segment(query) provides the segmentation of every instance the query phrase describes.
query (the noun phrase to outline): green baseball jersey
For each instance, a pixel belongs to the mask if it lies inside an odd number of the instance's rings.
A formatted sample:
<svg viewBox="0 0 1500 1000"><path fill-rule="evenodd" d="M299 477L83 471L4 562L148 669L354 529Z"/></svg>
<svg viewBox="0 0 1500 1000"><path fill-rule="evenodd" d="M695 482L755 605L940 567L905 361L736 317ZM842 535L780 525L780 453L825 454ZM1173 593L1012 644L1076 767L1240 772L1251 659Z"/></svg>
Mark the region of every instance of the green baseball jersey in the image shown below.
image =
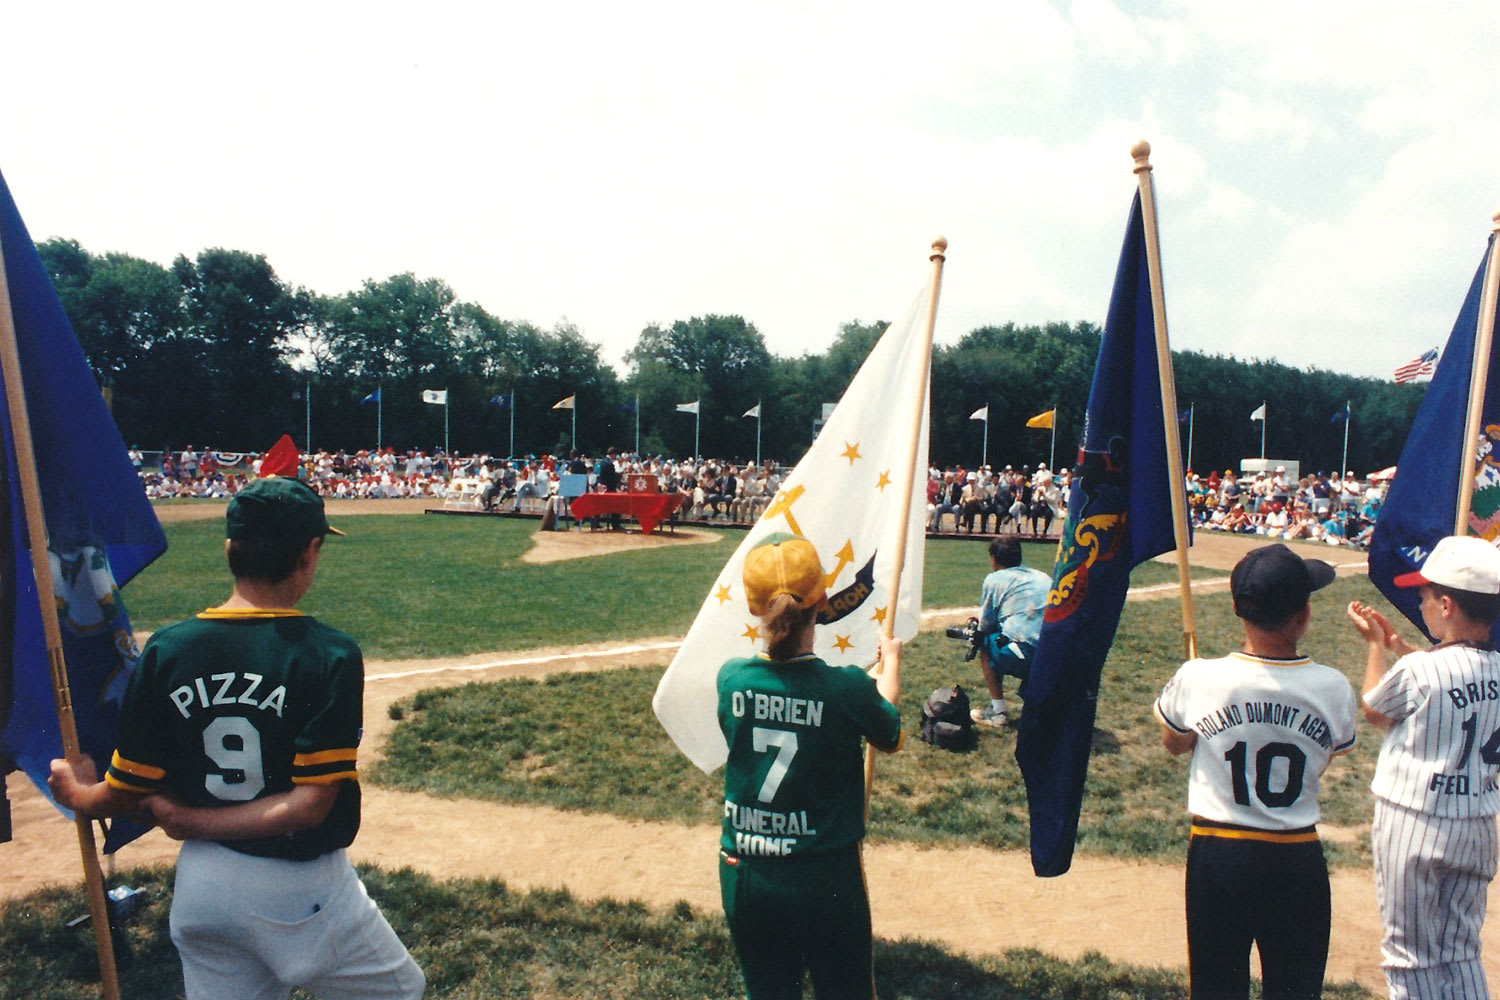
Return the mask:
<svg viewBox="0 0 1500 1000"><path fill-rule="evenodd" d="M143 793L166 791L190 806L226 806L288 791L296 784L340 783L334 806L320 826L279 837L224 842L224 846L246 854L303 861L351 844L359 826L360 800L356 760L362 729L363 662L354 639L296 611L231 611L211 609L193 619L159 630L147 642L125 693L116 751L104 779L115 787Z"/></svg>
<svg viewBox="0 0 1500 1000"><path fill-rule="evenodd" d="M717 674L718 719L728 745L721 847L731 855L757 857L799 855L836 850L856 844L864 835L862 737L883 750L895 750L901 743L899 710L880 696L872 679L857 666L833 667L811 655L782 662L760 657L727 661Z"/></svg>

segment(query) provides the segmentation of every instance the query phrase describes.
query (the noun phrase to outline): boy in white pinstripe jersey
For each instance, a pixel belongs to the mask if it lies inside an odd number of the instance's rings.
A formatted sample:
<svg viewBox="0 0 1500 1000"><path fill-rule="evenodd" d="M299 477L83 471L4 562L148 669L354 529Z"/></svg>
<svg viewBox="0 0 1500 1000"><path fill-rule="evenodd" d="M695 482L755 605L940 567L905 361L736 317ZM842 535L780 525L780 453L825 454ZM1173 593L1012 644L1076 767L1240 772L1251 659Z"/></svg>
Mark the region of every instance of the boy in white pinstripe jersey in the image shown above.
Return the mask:
<svg viewBox="0 0 1500 1000"><path fill-rule="evenodd" d="M1372 831L1377 890L1384 926L1382 962L1392 1000L1489 997L1480 957L1480 931L1485 918L1488 886L1497 869L1496 813L1500 811L1500 657L1490 640L1490 628L1500 613L1500 550L1479 537L1448 537L1437 543L1418 572L1395 577L1397 587L1419 587L1425 629L1440 644L1423 651L1401 639L1384 615L1356 601L1349 606L1349 616L1369 647L1363 691L1366 719L1387 730L1371 787L1376 797ZM1386 649L1401 656L1387 671Z"/></svg>

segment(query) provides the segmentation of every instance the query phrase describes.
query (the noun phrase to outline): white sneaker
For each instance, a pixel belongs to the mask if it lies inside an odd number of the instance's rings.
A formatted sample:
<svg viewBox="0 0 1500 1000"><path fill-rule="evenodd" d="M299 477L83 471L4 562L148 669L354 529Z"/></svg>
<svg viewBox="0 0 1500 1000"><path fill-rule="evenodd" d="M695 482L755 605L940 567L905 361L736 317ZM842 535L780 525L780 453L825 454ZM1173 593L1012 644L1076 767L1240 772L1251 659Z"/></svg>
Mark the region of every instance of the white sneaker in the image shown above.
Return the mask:
<svg viewBox="0 0 1500 1000"><path fill-rule="evenodd" d="M1000 730L1007 724L1007 714L1003 707L997 709L990 704L981 709L972 709L970 715L975 724Z"/></svg>

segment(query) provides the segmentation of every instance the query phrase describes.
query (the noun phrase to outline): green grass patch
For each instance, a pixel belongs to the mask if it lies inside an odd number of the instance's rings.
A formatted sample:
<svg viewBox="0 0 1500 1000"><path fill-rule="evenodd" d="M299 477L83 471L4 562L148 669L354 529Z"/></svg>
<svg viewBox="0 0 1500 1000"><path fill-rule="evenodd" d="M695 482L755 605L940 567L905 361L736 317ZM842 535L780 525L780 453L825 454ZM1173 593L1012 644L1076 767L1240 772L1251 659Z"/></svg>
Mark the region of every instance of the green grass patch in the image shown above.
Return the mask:
<svg viewBox="0 0 1500 1000"><path fill-rule="evenodd" d="M300 607L357 638L369 659L435 657L685 633L722 568L744 536L743 530L710 529L723 538L716 544L685 544L537 564L520 560L531 545L537 522L504 518L381 515L342 519L349 538L330 538L313 588ZM124 589L135 628L151 631L224 601L232 585L224 554L221 520L167 523L168 552ZM977 606L980 582L989 568L986 546L979 542L938 539L928 543L924 568L924 607ZM1024 546L1027 563L1049 570L1055 546L1037 543ZM1173 568L1149 564L1137 570L1137 583L1176 578Z"/></svg>
<svg viewBox="0 0 1500 1000"><path fill-rule="evenodd" d="M649 705L662 668L652 667L425 690L398 709L405 715L369 776L374 782L437 794L705 823L718 821L722 776L702 774L681 756L659 727ZM1185 853L1187 757L1173 758L1161 747L1151 705L1182 659L1180 614L1175 600L1127 603L1101 686L1093 755L1079 831L1080 852L1177 860ZM1024 788L1014 758L1014 731L983 732L976 752L956 754L930 748L918 739L921 700L936 687L959 682L978 700L984 690L977 662L962 663L962 644L929 631L909 643L903 663L905 750L879 759L870 826L871 839L1018 849L1028 844L1028 816ZM1314 597L1314 626L1303 651L1359 680L1365 647L1343 620L1342 608L1350 599L1373 600L1376 592L1364 578L1343 578ZM1353 752L1335 761L1324 778L1321 795L1325 823L1351 826L1368 822L1369 787L1380 735L1361 723L1360 742ZM1208 656L1238 648L1242 633L1227 593L1200 595L1196 601L1199 649ZM1326 844L1334 864L1369 864L1369 845L1362 835L1349 844Z"/></svg>
<svg viewBox="0 0 1500 1000"><path fill-rule="evenodd" d="M515 892L496 880L461 879L442 882L407 870L391 872L361 868L367 887L428 977L427 997L461 999L586 997L729 1000L743 996L731 943L720 913L702 913L681 902L661 912L637 902L581 902L562 891ZM875 971L878 994L888 1000L1172 1000L1188 996L1183 972L1119 964L1093 954L1068 962L1033 950L1012 950L993 958L960 957L932 944L904 940L876 942ZM82 908L82 887L48 889L0 906L0 995L35 1000L81 1000L98 996L97 971L89 930L67 930L62 925ZM127 997L182 998L181 970L166 927L172 889L170 868L151 868L126 871L118 880L149 892L149 903L126 926L133 963L120 971L122 994ZM1330 986L1323 995L1338 1000L1360 1000L1371 995L1355 985Z"/></svg>

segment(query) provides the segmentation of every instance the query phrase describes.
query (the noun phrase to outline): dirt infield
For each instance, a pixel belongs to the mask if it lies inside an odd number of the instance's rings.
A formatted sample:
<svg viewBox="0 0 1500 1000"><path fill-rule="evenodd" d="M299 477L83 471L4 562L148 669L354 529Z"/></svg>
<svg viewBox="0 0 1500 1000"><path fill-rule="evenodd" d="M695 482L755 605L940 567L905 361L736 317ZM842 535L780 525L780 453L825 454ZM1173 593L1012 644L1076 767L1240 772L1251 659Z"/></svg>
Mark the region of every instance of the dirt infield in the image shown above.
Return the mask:
<svg viewBox="0 0 1500 1000"><path fill-rule="evenodd" d="M877 935L930 939L956 951L983 955L1025 945L1069 959L1094 950L1117 960L1169 968L1186 964L1181 865L1079 857L1068 876L1036 880L1023 853L971 849L922 849L905 845L879 845L866 848L866 867ZM710 913L719 907L714 827L623 820L608 815L445 799L366 785L362 829L351 855L385 867L409 866L436 876L499 876L515 888L566 887L581 898L636 898L658 907L683 899ZM367 663L365 760L377 757L392 727L387 707L425 687L667 662L678 638L665 636L623 643L469 656L451 660L381 661ZM0 898L14 898L47 883L77 881L79 868L72 829L25 781L14 775L7 781L14 808L15 843L0 846ZM1333 874L1333 921L1328 976L1384 990L1378 966L1380 929L1371 872L1341 869ZM1195 539L1193 563L1226 570L1257 539L1206 534ZM123 864L169 863L177 846L155 831L122 852ZM566 550L578 556L640 546L640 535L602 532ZM331 503L330 515L412 512L413 500ZM1492 920L1484 930L1487 974L1500 983L1500 927ZM1363 553L1320 547L1307 553L1339 563L1347 573L1363 565ZM159 507L172 518L221 516L222 505ZM913 891L917 886L962 884L966 903ZM1329 831L1330 835L1363 836L1362 830Z"/></svg>

